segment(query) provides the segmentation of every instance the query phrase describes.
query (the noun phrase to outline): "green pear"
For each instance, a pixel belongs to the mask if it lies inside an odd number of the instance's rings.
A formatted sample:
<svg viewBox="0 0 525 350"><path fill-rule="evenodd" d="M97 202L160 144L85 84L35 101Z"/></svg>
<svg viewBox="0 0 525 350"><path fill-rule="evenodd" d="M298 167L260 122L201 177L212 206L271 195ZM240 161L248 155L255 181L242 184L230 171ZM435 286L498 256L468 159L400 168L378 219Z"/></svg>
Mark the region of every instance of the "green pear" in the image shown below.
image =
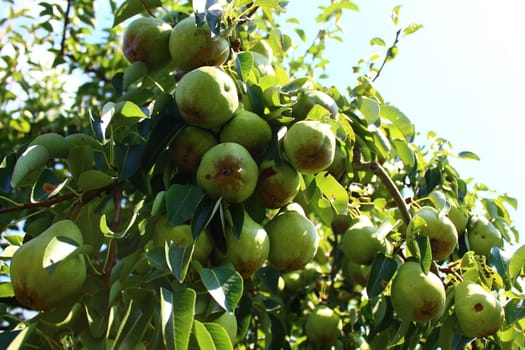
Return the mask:
<svg viewBox="0 0 525 350"><path fill-rule="evenodd" d="M172 27L167 23L159 19L151 17L141 17L132 21L126 28L123 36L122 47L124 55L131 63L138 61L144 62L150 68L156 68L163 64L168 62L170 58L169 49L169 40Z"/></svg>
<svg viewBox="0 0 525 350"><path fill-rule="evenodd" d="M387 241L378 234L378 230L371 222L367 216L360 216L356 223L352 224L344 234L341 244L341 248L346 258L357 264L364 265L370 265L378 252L387 252Z"/></svg>
<svg viewBox="0 0 525 350"><path fill-rule="evenodd" d="M456 227L448 217L434 208L429 206L424 206L415 213L407 227L406 233L407 241L413 240L419 235L427 235L429 238L433 259L440 261L449 257L456 247L458 243L458 235Z"/></svg>
<svg viewBox="0 0 525 350"><path fill-rule="evenodd" d="M504 310L501 304L495 296L480 285L474 281L464 280L455 286L454 303L455 312L461 333L465 336L470 337L485 337L496 333L501 327L504 321Z"/></svg>
<svg viewBox="0 0 525 350"><path fill-rule="evenodd" d="M208 130L192 126L186 126L177 133L170 147L170 152L171 158L175 166L185 173L195 173L201 160L203 155L212 147L218 143L215 135Z"/></svg>
<svg viewBox="0 0 525 350"><path fill-rule="evenodd" d="M259 176L256 191L261 202L266 208L274 209L278 209L291 202L299 191L301 180L299 173L287 163L281 163L277 165L274 160L263 160L260 165Z"/></svg>
<svg viewBox="0 0 525 350"><path fill-rule="evenodd" d="M264 227L252 219L248 213L244 211L244 219L240 234L238 239L235 237L231 228L225 231L226 247L226 254L217 251L216 255L219 261L232 263L236 270L243 278L247 278L253 275L267 260L270 249L270 241L267 232Z"/></svg>
<svg viewBox="0 0 525 350"><path fill-rule="evenodd" d="M441 210L443 209L448 210L448 216L453 223L456 227L458 234L464 232L466 228L468 220L468 215L450 199L441 191L435 190L429 194L429 198L432 203L437 209Z"/></svg>
<svg viewBox="0 0 525 350"><path fill-rule="evenodd" d="M443 284L437 275L432 272L424 273L419 262L409 260L402 265L398 270L392 282L391 289L391 299L393 308L401 319L410 321L423 322L438 319L444 312L445 308L446 292Z"/></svg>
<svg viewBox="0 0 525 350"><path fill-rule="evenodd" d="M345 256L344 255L342 262L342 273L344 278L349 284L353 284L363 286L367 286L368 280L370 275L371 267L370 265L364 265L358 264L352 261Z"/></svg>
<svg viewBox="0 0 525 350"><path fill-rule="evenodd" d="M239 203L244 201L250 197L255 190L257 184L258 172L258 166L248 151L242 146L236 143L227 142L218 144L207 151L202 158L196 173L196 182L210 197L215 198L223 197L227 201L231 203Z"/></svg>
<svg viewBox="0 0 525 350"><path fill-rule="evenodd" d="M210 67L206 66L195 69L185 74L179 82L175 90L175 98L177 106L183 118L188 124L199 127L212 130L217 130L225 123L232 118L239 105L236 86L234 81L227 73L216 67Z"/></svg>
<svg viewBox="0 0 525 350"><path fill-rule="evenodd" d="M338 107L335 101L332 97L325 93L321 91L317 90L308 90L301 94L297 99L293 107L293 116L297 121L306 119L307 116L310 111L315 105L319 105L327 110L334 119L338 114Z"/></svg>
<svg viewBox="0 0 525 350"><path fill-rule="evenodd" d="M348 154L343 151L342 147L336 147L335 152L334 159L330 166L328 167L327 171L336 179L340 179L347 171L347 166Z"/></svg>
<svg viewBox="0 0 525 350"><path fill-rule="evenodd" d="M29 144L31 145L41 145L45 147L48 151L50 157L55 158L63 158L67 157L69 151L68 144L63 135L53 132L48 133L40 134Z"/></svg>
<svg viewBox="0 0 525 350"><path fill-rule="evenodd" d="M190 246L194 241L192 233L191 225L188 224L172 225L168 222L167 216L163 215L155 222L155 229L153 237L154 243L159 246L163 246L166 242L174 244L175 246L184 247ZM202 264L206 264L213 250L213 242L209 231L205 230L200 233L195 242L192 258L197 260Z"/></svg>
<svg viewBox="0 0 525 350"><path fill-rule="evenodd" d="M467 234L467 238L470 250L474 251L477 254L489 256L492 248L495 247L503 248L503 240L500 233L493 223L483 216L479 215L473 215L470 220Z"/></svg>
<svg viewBox="0 0 525 350"><path fill-rule="evenodd" d="M213 36L207 23L203 23L201 26L197 26L195 16L189 16L175 25L169 36L169 52L172 64L178 69L185 71L189 71L198 67L205 66L219 66L226 62L230 54L230 48L228 39L222 36Z"/></svg>
<svg viewBox="0 0 525 350"><path fill-rule="evenodd" d="M235 113L232 119L229 120L222 128L220 132L220 142L235 142L243 146L254 156L261 154L267 147L269 145L272 138L272 130L267 121L254 113L246 110L242 110Z"/></svg>
<svg viewBox="0 0 525 350"><path fill-rule="evenodd" d="M294 123L285 134L283 141L283 148L286 156L294 168L303 174L315 174L328 168L332 163L335 156L336 142L335 135L332 131L330 125L318 121L310 120L305 120Z"/></svg>
<svg viewBox="0 0 525 350"><path fill-rule="evenodd" d="M316 226L306 217L295 210L281 212L266 223L265 227L270 238L270 251L268 259L271 264L280 270L294 270L303 269L307 263L311 261L315 256L319 245L319 238Z"/></svg>
<svg viewBox="0 0 525 350"><path fill-rule="evenodd" d="M342 321L338 314L331 308L325 305L318 305L308 315L305 322L304 329L309 341L313 342L313 343L326 346L334 343L337 338L342 335L342 328L343 326Z"/></svg>
<svg viewBox="0 0 525 350"><path fill-rule="evenodd" d="M83 245L83 237L78 227L71 220L63 220L55 223L39 235L21 246L13 255L10 266L11 280L16 298L22 305L35 310L48 310L57 306L80 291L86 279L86 263L83 255L77 255L62 262L75 248L74 245ZM45 270L55 263L59 263L52 269Z"/></svg>

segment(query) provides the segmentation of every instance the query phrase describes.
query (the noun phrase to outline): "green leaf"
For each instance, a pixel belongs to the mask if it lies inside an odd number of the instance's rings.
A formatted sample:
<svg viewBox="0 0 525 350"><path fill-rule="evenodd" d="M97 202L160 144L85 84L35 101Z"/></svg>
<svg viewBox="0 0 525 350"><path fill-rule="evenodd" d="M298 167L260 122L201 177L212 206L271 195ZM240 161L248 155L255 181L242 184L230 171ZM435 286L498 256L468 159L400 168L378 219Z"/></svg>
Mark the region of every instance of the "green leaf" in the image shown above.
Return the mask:
<svg viewBox="0 0 525 350"><path fill-rule="evenodd" d="M123 89L127 90L130 85L139 80L145 77L148 73L148 69L145 63L141 61L136 61L124 71L123 80Z"/></svg>
<svg viewBox="0 0 525 350"><path fill-rule="evenodd" d="M231 204L228 208L227 210L229 211L232 221L232 228L233 234L236 239L239 239L242 229L244 221L245 213L244 205L240 204Z"/></svg>
<svg viewBox="0 0 525 350"><path fill-rule="evenodd" d="M192 218L191 227L192 231L192 235L194 239L207 227L213 218L220 206L222 202L221 198L214 200L204 195L201 199L194 211Z"/></svg>
<svg viewBox="0 0 525 350"><path fill-rule="evenodd" d="M524 269L525 265L525 245L523 245L517 249L514 253L510 259L508 267L508 272L511 280L513 281L519 276L521 271Z"/></svg>
<svg viewBox="0 0 525 350"><path fill-rule="evenodd" d="M142 109L134 103L130 101L123 101L125 102L121 102L117 103L117 111L121 111L120 112L124 117L129 118L148 118L148 116L144 113Z"/></svg>
<svg viewBox="0 0 525 350"><path fill-rule="evenodd" d="M421 24L412 23L403 29L403 36L406 36L414 33L423 27L423 25Z"/></svg>
<svg viewBox="0 0 525 350"><path fill-rule="evenodd" d="M505 312L505 319L507 324L510 325L524 318L525 318L525 300L513 299L504 306Z"/></svg>
<svg viewBox="0 0 525 350"><path fill-rule="evenodd" d="M194 311L196 299L196 292L190 288L180 289L173 292L161 287L160 294L160 304L163 344L167 350L183 349L187 349L189 345L191 326L194 320Z"/></svg>
<svg viewBox="0 0 525 350"><path fill-rule="evenodd" d="M144 12L162 6L161 0L125 0L120 6L115 13L113 27L117 26L119 24L127 19Z"/></svg>
<svg viewBox="0 0 525 350"><path fill-rule="evenodd" d="M315 176L315 182L318 187L321 191L323 195L327 198L331 205L335 210L336 214L344 213L347 209L349 200L348 194L345 188L330 174L326 172L321 172Z"/></svg>
<svg viewBox="0 0 525 350"><path fill-rule="evenodd" d="M172 184L166 192L165 198L166 208L166 214L169 221L172 225L177 225L185 223L192 218L200 203L204 196L204 194L199 186L193 185ZM198 233L202 231L201 229Z"/></svg>
<svg viewBox="0 0 525 350"><path fill-rule="evenodd" d="M243 280L239 273L234 270L232 266L226 265L222 265L211 268L204 268L199 272L202 282L210 294L223 309L229 312L233 312L235 309L242 295L243 287Z"/></svg>
<svg viewBox="0 0 525 350"><path fill-rule="evenodd" d="M243 81L247 81L254 64L254 60L253 56L251 52L241 52L236 56L235 61L235 65L237 72L239 75L241 80Z"/></svg>
<svg viewBox="0 0 525 350"><path fill-rule="evenodd" d="M380 111L380 107L377 101L364 96L361 96L358 101L358 106L359 110L363 115L368 123L370 124L374 123L378 120Z"/></svg>
<svg viewBox="0 0 525 350"><path fill-rule="evenodd" d="M193 320L193 329L192 334L193 334L198 345L200 349L212 350L216 350L217 348L214 343L213 338L203 323L202 323L197 320Z"/></svg>
<svg viewBox="0 0 525 350"><path fill-rule="evenodd" d="M73 253L76 251L79 246L78 242L68 237L59 235L52 238L48 243L45 249L42 259L42 266L48 273L52 274L55 268L61 263L65 261L69 258L73 257Z"/></svg>
<svg viewBox="0 0 525 350"><path fill-rule="evenodd" d="M14 295L14 291L11 282L4 282L0 283L0 298L4 298L13 297Z"/></svg>
<svg viewBox="0 0 525 350"><path fill-rule="evenodd" d="M366 288L368 296L371 298L373 298L380 295L391 279L395 273L397 269L397 264L395 260L387 256L382 253L378 253L375 257L372 263L371 268L369 280Z"/></svg>
<svg viewBox="0 0 525 350"><path fill-rule="evenodd" d="M210 335L216 348L220 350L229 350L233 349L233 346L229 336L225 328L218 324L209 322L203 324Z"/></svg>
<svg viewBox="0 0 525 350"><path fill-rule="evenodd" d="M128 306L126 313L121 321L115 340L115 348L120 349L132 349L141 343L142 338L147 329L153 314L154 309L150 307L148 308L143 308L139 306L135 299L131 299Z"/></svg>
<svg viewBox="0 0 525 350"><path fill-rule="evenodd" d="M370 45L375 45L383 47L386 47L386 45L385 41L381 38L377 37L375 37L370 40Z"/></svg>
<svg viewBox="0 0 525 350"><path fill-rule="evenodd" d="M118 143L115 147L115 154L118 170L118 181L124 181L130 178L137 173L141 165L141 161L145 150L145 145L141 144L128 144Z"/></svg>
<svg viewBox="0 0 525 350"><path fill-rule="evenodd" d="M415 127L406 115L397 108L391 105L384 104L380 106L380 116L388 120L403 134L405 138L408 142L412 142L415 136Z"/></svg>
<svg viewBox="0 0 525 350"><path fill-rule="evenodd" d="M280 9L285 7L289 1L283 0L256 0L254 4L254 6L265 7L269 8Z"/></svg>
<svg viewBox="0 0 525 350"><path fill-rule="evenodd" d="M396 140L392 140L393 145L399 158L403 163L405 166L412 167L414 166L416 161L416 157L413 150L411 149L409 144L404 140L400 139L394 139Z"/></svg>
<svg viewBox="0 0 525 350"><path fill-rule="evenodd" d="M181 247L174 244L169 244L165 243L165 250L167 262L167 266L177 279L178 281L182 283L186 276L191 260L194 247L194 243L186 247Z"/></svg>
<svg viewBox="0 0 525 350"><path fill-rule="evenodd" d="M432 255L430 241L428 235L419 235L416 239L416 243L418 250L418 256L420 260L421 267L424 273L428 274L430 270L432 262Z"/></svg>
<svg viewBox="0 0 525 350"><path fill-rule="evenodd" d="M458 156L463 159L477 160L479 161L480 159L478 155L472 152L468 151L458 152Z"/></svg>

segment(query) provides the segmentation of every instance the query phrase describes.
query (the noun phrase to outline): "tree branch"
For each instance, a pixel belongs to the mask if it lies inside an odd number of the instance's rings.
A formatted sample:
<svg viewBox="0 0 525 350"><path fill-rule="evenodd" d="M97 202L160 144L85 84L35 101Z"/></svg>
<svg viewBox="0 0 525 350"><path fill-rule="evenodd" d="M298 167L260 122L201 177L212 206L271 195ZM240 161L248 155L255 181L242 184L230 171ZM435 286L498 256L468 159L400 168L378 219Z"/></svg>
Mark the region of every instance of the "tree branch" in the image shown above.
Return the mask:
<svg viewBox="0 0 525 350"><path fill-rule="evenodd" d="M353 151L353 159L352 163L355 170L361 170L370 171L379 177L379 178L392 196L394 200L402 215L404 221L408 224L411 219L411 215L403 197L395 184L392 179L381 165L380 163L374 161L372 162L363 162L361 159L361 153L359 145L355 143Z"/></svg>
<svg viewBox="0 0 525 350"><path fill-rule="evenodd" d="M375 77L372 80L372 82L376 81L377 79L380 75L386 63L392 59L393 57L390 56L387 50L387 54L384 59L379 69L376 73ZM396 46L399 41L401 30L397 30L394 42L388 50L389 50Z"/></svg>
<svg viewBox="0 0 525 350"><path fill-rule="evenodd" d="M72 6L72 4L73 0L68 0L67 3L66 11L64 15L65 16L64 21L62 36L60 50L60 55L64 57L66 43L67 35L67 29L69 25L70 19L69 17Z"/></svg>

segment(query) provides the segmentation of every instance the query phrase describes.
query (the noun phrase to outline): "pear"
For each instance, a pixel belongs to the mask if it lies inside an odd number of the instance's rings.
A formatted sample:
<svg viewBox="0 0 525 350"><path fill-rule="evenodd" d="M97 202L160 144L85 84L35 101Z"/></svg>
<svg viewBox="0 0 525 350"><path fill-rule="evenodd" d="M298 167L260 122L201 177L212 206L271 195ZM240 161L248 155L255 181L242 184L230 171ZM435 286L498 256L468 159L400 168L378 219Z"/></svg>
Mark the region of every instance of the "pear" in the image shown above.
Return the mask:
<svg viewBox="0 0 525 350"><path fill-rule="evenodd" d="M492 248L495 247L503 248L503 241L500 233L493 223L483 216L479 215L473 215L470 220L468 227L467 237L470 250L474 251L477 254L489 256Z"/></svg>
<svg viewBox="0 0 525 350"><path fill-rule="evenodd" d="M461 332L464 336L471 337L485 337L496 333L502 325L504 320L504 311L502 306L496 297L491 293L487 291L480 285L473 281L465 280L456 285L454 301L455 307L455 312Z"/></svg>
<svg viewBox="0 0 525 350"><path fill-rule="evenodd" d="M371 222L369 218L365 216L361 216L356 223L355 223L344 233L341 245L342 250L345 256L348 259L353 262L362 265L370 265L373 259L378 252L387 252L387 241L378 234L378 230Z"/></svg>
<svg viewBox="0 0 525 350"><path fill-rule="evenodd" d="M304 329L309 340L314 343L321 345L330 345L341 335L343 326L342 321L337 313L333 309L326 305L318 305L306 318Z"/></svg>
<svg viewBox="0 0 525 350"><path fill-rule="evenodd" d="M76 294L82 287L86 278L86 263L83 255L77 255L61 263L74 249L74 245L82 246L83 240L82 234L76 224L69 220L63 220L55 223L43 232L20 247L12 257L10 268L11 279L16 299L23 305L34 310L47 310L57 306L66 299ZM58 262L55 268L46 270L46 267L50 266ZM70 242L75 245L66 244Z"/></svg>
<svg viewBox="0 0 525 350"><path fill-rule="evenodd" d="M424 206L418 210L411 220L407 227L407 241L414 240L419 235L427 235L429 239L432 253L433 259L440 261L446 259L454 250L458 243L458 235L456 227L448 217L434 208L429 206Z"/></svg>
<svg viewBox="0 0 525 350"><path fill-rule="evenodd" d="M315 256L319 246L319 237L316 226L305 216L294 210L289 210L280 213L269 221L265 226L270 238L270 252L268 260L275 267L280 270L294 270L303 269L307 263L311 261Z"/></svg>
<svg viewBox="0 0 525 350"><path fill-rule="evenodd" d="M393 308L401 319L410 321L423 322L437 319L442 315L445 309L446 292L443 284L437 275L431 272L427 274L424 273L419 262L415 261L409 260L400 267L392 282L391 291L391 299Z"/></svg>
<svg viewBox="0 0 525 350"><path fill-rule="evenodd" d="M225 255L217 251L216 255L219 261L228 262L232 263L237 271L243 278L247 278L254 274L267 260L270 249L270 243L268 235L264 227L252 219L247 212L244 212L244 219L240 234L239 239L235 237L231 229L226 231L225 235L226 241L226 253Z"/></svg>

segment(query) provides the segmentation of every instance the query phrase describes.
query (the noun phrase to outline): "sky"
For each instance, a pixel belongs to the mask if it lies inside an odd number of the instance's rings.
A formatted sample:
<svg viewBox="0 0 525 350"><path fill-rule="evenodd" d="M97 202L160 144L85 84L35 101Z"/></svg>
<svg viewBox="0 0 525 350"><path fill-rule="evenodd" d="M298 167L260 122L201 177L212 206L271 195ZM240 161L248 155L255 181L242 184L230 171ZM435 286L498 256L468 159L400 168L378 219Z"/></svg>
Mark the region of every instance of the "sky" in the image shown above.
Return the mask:
<svg viewBox="0 0 525 350"><path fill-rule="evenodd" d="M483 183L499 193L505 193L519 200L518 210L509 209L516 228L525 236L525 187L523 183L525 140L522 130L525 114L522 103L525 92L525 66L523 58L525 51L525 22L522 18L525 11L525 3L518 0L489 1L485 0L409 0L401 1L379 0L354 0L360 12L346 11L340 23L345 32L343 44L337 42L328 46L326 55L331 61L327 69L329 77L323 84L344 88L353 84L351 69L358 59L379 51L370 48L369 39L381 36L388 44L394 41L396 28L390 19L393 7L400 5L400 28L412 23L422 23L423 29L400 40L398 57L387 65L376 82L376 87L386 101L396 106L408 116L422 136L418 142L425 145L427 132L431 130L451 142L455 152L472 151L480 157L480 161L465 160L453 161L454 166L463 178L473 177L476 182ZM311 0L311 1L291 1L287 11L289 16L299 18L311 39L320 26L314 20L317 6L328 1Z"/></svg>

